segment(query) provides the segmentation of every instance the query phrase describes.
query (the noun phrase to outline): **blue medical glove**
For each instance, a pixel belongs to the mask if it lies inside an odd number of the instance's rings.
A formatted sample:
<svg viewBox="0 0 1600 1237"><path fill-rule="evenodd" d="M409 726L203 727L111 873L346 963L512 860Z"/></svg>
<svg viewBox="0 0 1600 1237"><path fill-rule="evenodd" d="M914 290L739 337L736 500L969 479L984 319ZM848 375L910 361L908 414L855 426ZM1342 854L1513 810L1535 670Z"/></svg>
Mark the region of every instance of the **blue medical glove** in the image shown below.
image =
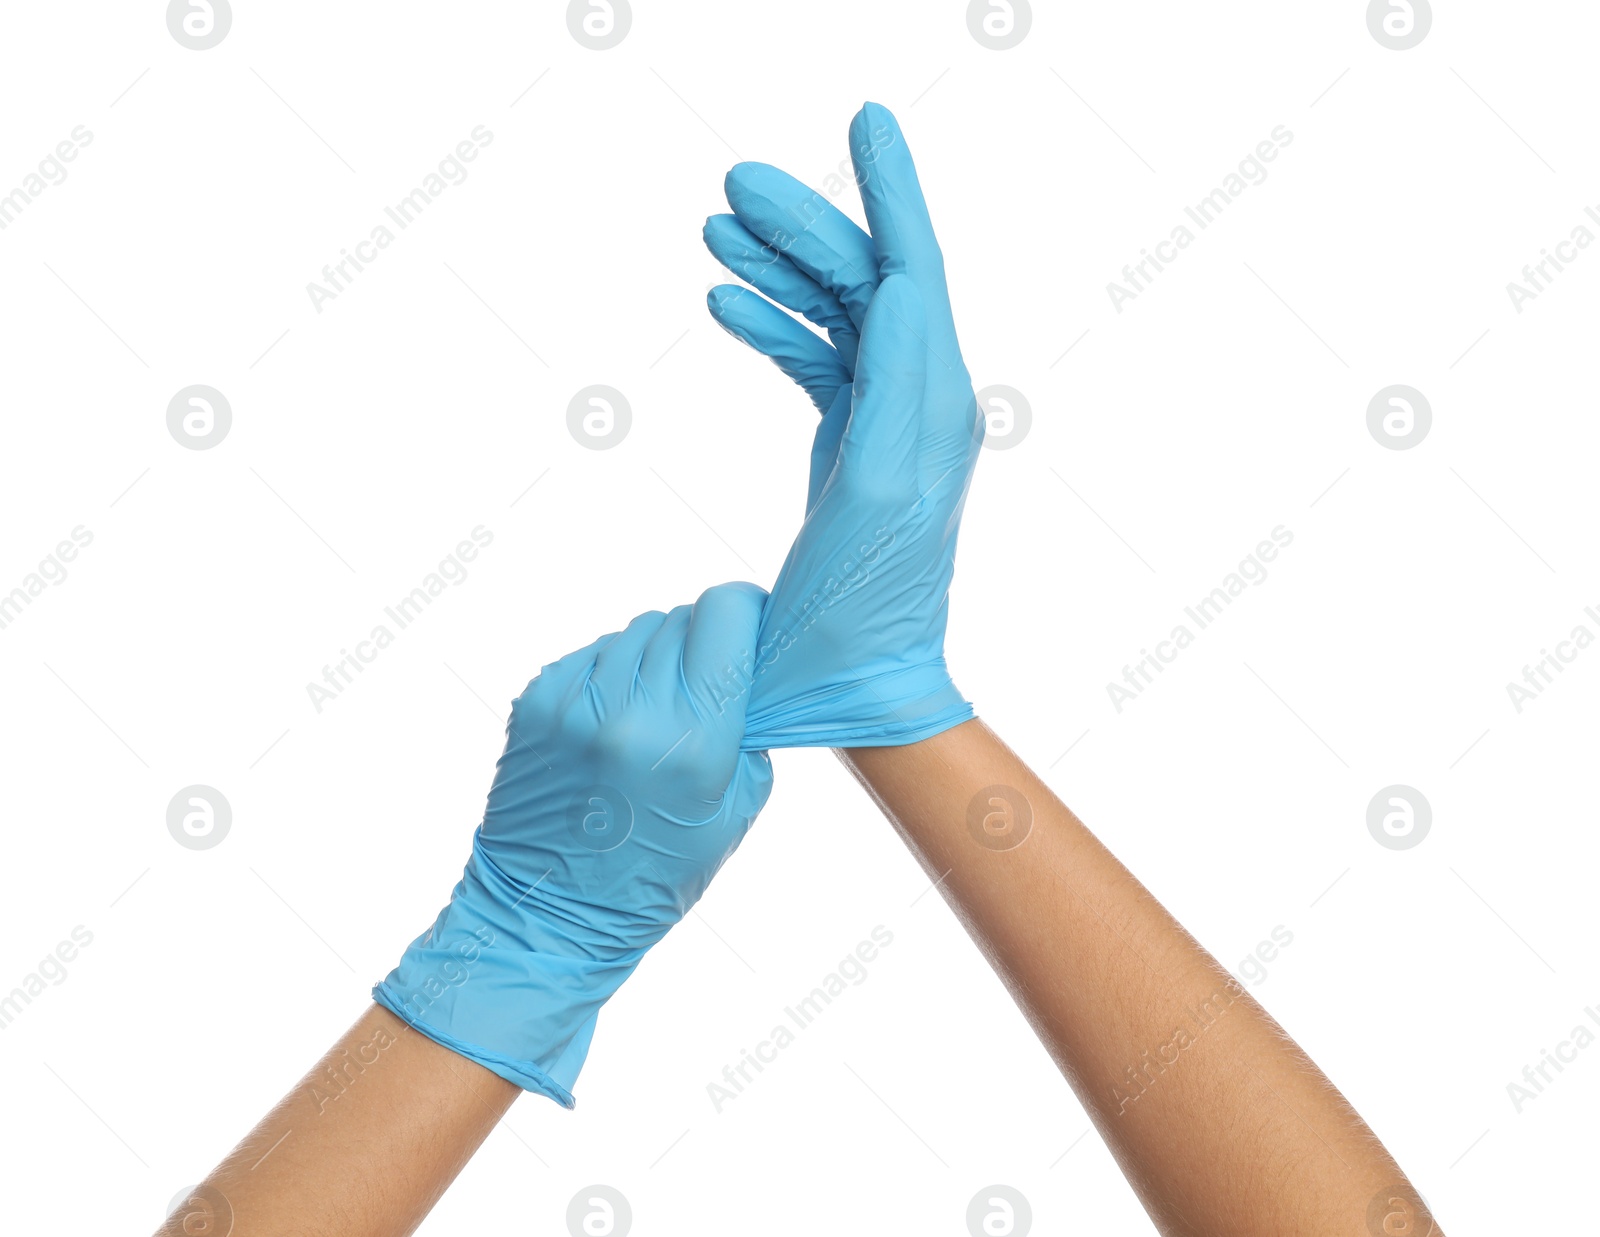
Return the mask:
<svg viewBox="0 0 1600 1237"><path fill-rule="evenodd" d="M743 163L727 174L726 193L735 214L708 219L704 237L714 256L759 291L719 285L707 300L719 324L773 360L806 391L823 416L813 443L806 520L772 590L750 666L752 685L744 746L887 746L916 742L973 717L973 710L952 683L943 658L948 599L961 513L985 428L958 345L940 252L909 151L893 115L869 102L850 124L851 154L871 233L864 232L821 196L770 165ZM827 342L771 302L797 311L829 333Z"/></svg>
<svg viewBox="0 0 1600 1237"><path fill-rule="evenodd" d="M585 1059L600 1008L635 969L646 951L687 913L740 842L771 791L771 767L765 752L740 752L747 696L726 678L739 653L753 646L765 594L754 585L730 584L707 590L694 606L642 615L623 630L547 666L513 703L506 743L463 877L432 927L413 942L373 997L426 1036L517 1084L573 1107L570 1090Z"/></svg>

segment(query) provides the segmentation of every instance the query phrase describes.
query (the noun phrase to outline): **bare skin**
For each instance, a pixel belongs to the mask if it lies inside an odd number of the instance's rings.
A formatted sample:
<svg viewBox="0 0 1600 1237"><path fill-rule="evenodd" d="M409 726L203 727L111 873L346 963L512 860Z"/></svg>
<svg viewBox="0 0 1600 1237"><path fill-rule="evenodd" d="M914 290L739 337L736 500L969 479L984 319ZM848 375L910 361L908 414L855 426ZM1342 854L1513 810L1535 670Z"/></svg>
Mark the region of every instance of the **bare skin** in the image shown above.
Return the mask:
<svg viewBox="0 0 1600 1237"><path fill-rule="evenodd" d="M387 1010L374 1004L208 1177L158 1231L158 1237L227 1233L244 1234L302 1233L308 1237L397 1237L414 1231L521 1092L520 1088L409 1028Z"/></svg>
<svg viewBox="0 0 1600 1237"><path fill-rule="evenodd" d="M1416 1193L1362 1119L1281 1028L980 720L916 744L839 753L902 835L1002 979L1083 1104L1161 1233L1171 1237L1274 1237L1293 1232L1359 1237L1441 1237ZM412 1233L521 1092L518 1087L419 1034L382 1008L373 1005L258 1125L159 1232L168 1236L231 1231L375 1237Z"/></svg>
<svg viewBox="0 0 1600 1237"><path fill-rule="evenodd" d="M1399 1168L1353 1108L1295 1043L988 727L976 719L915 745L841 751L840 756L895 826L1002 979L1084 1106L1159 1230L1168 1237L1279 1237L1293 1232L1372 1237L1441 1237Z"/></svg>

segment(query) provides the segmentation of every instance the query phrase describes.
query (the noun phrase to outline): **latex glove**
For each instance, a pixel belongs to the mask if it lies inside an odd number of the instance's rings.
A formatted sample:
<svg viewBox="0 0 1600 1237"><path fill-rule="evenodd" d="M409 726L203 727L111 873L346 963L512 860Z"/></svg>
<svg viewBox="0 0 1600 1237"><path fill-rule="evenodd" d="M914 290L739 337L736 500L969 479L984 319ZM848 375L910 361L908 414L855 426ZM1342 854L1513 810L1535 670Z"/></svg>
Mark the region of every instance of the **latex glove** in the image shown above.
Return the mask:
<svg viewBox="0 0 1600 1237"><path fill-rule="evenodd" d="M687 913L740 842L771 791L772 771L765 752L740 752L745 720L744 693L729 690L724 676L738 651L753 645L765 594L754 585L732 584L707 590L695 605L641 615L625 629L543 668L512 706L505 747L463 877L432 927L413 942L373 997L430 1038L525 1088L572 1107L571 1089L587 1053L599 1009L638 965L645 952Z"/></svg>
<svg viewBox="0 0 1600 1237"><path fill-rule="evenodd" d="M820 195L768 164L741 163L729 171L725 189L734 213L708 219L704 238L715 256L764 295L727 284L711 290L708 305L719 324L773 360L808 393L823 415L813 443L806 521L772 589L754 654L745 747L900 745L929 737L974 716L953 683L943 660L948 600L961 513L985 428L958 345L940 252L909 150L892 114L868 102L850 124L850 149L871 235L864 232ZM829 332L830 344L765 298L799 312Z"/></svg>

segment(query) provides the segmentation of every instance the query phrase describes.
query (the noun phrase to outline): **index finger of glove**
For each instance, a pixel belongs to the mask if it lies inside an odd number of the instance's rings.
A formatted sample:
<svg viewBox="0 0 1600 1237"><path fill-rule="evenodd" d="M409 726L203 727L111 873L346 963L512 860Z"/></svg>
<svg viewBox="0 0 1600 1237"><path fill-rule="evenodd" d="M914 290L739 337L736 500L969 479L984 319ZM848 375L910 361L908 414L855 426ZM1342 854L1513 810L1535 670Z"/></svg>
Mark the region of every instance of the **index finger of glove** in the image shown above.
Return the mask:
<svg viewBox="0 0 1600 1237"><path fill-rule="evenodd" d="M866 311L879 280L879 258L872 239L820 193L813 190L774 166L746 161L730 170L725 180L725 195L740 223L761 242L779 252L841 302L857 330L865 323Z"/></svg>

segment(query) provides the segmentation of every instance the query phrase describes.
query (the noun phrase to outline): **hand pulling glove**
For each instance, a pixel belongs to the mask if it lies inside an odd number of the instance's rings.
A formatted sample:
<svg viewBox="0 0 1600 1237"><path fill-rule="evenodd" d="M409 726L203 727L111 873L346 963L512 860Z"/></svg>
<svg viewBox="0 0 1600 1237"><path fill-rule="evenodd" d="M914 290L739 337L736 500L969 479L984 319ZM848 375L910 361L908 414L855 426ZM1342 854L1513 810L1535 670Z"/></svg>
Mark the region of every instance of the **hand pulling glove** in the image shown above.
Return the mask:
<svg viewBox="0 0 1600 1237"><path fill-rule="evenodd" d="M657 941L694 906L769 797L773 775L765 752L740 751L747 697L727 680L738 651L754 645L764 593L751 584L710 588L695 605L639 616L627 628L545 667L513 705L505 745L466 869L448 904L372 993L376 1000L430 1038L521 1086L573 1107L571 1088L582 1066L600 1009Z"/></svg>

